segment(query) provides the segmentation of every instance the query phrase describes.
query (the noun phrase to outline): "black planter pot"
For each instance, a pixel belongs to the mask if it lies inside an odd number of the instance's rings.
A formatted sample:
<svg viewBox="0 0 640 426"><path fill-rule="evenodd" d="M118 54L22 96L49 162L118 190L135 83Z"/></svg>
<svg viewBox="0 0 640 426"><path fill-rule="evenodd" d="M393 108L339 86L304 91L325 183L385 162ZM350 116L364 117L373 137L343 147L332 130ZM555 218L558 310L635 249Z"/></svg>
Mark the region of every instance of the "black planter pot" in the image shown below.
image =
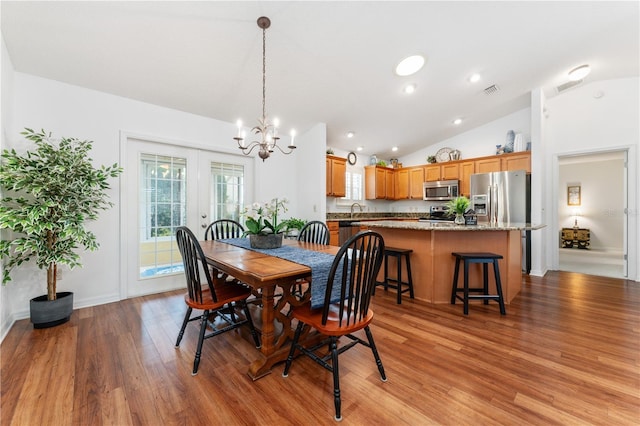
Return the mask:
<svg viewBox="0 0 640 426"><path fill-rule="evenodd" d="M38 329L52 327L65 323L69 320L73 310L73 292L58 292L56 300L51 301L47 300L47 295L37 297L30 300L30 317L34 328Z"/></svg>

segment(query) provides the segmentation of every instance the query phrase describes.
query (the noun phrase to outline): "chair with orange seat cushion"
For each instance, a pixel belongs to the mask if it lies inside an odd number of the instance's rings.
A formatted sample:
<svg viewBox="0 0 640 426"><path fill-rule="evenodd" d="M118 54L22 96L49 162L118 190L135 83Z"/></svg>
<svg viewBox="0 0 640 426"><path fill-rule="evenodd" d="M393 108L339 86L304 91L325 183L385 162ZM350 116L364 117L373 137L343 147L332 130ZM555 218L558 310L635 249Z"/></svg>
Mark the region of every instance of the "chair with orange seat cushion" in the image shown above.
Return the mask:
<svg viewBox="0 0 640 426"><path fill-rule="evenodd" d="M234 281L228 281L212 276L210 269L207 265L202 249L196 237L187 227L181 226L176 229L176 238L183 262L188 291L185 295L185 302L187 306L187 311L175 345L177 349L182 339L187 324L192 321L200 321L199 337L195 355L192 376L197 374L201 356L203 340L237 328L243 325L248 325L256 345L256 347L260 347L260 341L252 320L246 301L252 292L248 287ZM207 333L208 320L213 313L225 321L226 325L220 328L212 324L212 331ZM239 319L235 311L237 307L244 311L244 319ZM193 309L202 310L201 314L191 317Z"/></svg>
<svg viewBox="0 0 640 426"><path fill-rule="evenodd" d="M381 235L372 231L364 231L351 237L339 250L329 272L323 306L313 310L310 301L300 306L292 306L290 314L298 323L282 375L287 378L296 349L308 356L333 373L334 391L335 419L341 421L341 400L339 380L338 355L360 343L371 349L382 380L386 382L386 376L369 326L373 318L373 312L369 307L371 296L384 254L384 242ZM327 336L324 342L314 347L306 348L299 344L299 338L305 325L315 328L320 334ZM338 348L338 339L343 336L351 339L348 343ZM318 355L316 352L323 347L328 342L329 354ZM363 329L367 337L366 341L352 334Z"/></svg>

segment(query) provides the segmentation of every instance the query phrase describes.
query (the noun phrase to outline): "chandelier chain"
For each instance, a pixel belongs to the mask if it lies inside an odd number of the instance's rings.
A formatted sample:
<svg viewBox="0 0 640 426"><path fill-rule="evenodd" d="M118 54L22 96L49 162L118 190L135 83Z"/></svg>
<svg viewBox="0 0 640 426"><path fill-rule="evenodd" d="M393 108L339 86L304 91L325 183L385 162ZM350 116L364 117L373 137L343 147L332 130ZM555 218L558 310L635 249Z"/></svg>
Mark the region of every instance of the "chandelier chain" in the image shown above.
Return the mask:
<svg viewBox="0 0 640 426"><path fill-rule="evenodd" d="M263 55L262 86L262 117L266 119L266 30L267 29L263 28L263 47L262 51Z"/></svg>
<svg viewBox="0 0 640 426"><path fill-rule="evenodd" d="M280 139L278 132L278 123L276 118L273 123L267 120L266 107L266 29L269 28L271 23L268 17L263 17L258 18L257 24L263 30L262 39L262 53L263 57L262 66L262 114L257 125L251 130L260 138L246 145L244 139L244 131L242 127L242 121L238 119L238 135L233 138L244 155L250 155L253 150L257 149L258 156L264 161L276 148L284 154L291 154L296 147L294 142L295 130L291 129L291 135L290 144L284 149L277 144Z"/></svg>

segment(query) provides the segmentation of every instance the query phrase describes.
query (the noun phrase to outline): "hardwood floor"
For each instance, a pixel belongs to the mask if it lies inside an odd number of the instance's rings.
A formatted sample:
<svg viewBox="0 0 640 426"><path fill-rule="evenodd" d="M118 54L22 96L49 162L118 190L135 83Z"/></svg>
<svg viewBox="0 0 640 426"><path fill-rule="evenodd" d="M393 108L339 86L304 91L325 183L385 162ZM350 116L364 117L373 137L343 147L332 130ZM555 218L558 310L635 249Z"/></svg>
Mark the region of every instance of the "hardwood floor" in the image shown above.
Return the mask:
<svg viewBox="0 0 640 426"><path fill-rule="evenodd" d="M381 382L371 353L361 345L340 356L343 424L358 425L442 424L447 425L555 425L631 425L640 423L640 283L564 272L549 272L545 278L525 277L522 291L507 308L507 316L500 316L497 304L471 306L468 318L462 315L462 305L429 305L404 298L402 305L396 305L394 292L377 291L374 297L375 318L371 326L389 382ZM70 322L54 329L34 330L27 319L16 323L1 345L1 425L237 425L334 424L331 374L306 357L295 359L288 378L281 377L282 365L277 365L272 374L252 383L245 371L256 349L235 331L205 341L199 375L191 376L198 327L189 326L179 350L173 347L186 308L179 291L76 310Z"/></svg>

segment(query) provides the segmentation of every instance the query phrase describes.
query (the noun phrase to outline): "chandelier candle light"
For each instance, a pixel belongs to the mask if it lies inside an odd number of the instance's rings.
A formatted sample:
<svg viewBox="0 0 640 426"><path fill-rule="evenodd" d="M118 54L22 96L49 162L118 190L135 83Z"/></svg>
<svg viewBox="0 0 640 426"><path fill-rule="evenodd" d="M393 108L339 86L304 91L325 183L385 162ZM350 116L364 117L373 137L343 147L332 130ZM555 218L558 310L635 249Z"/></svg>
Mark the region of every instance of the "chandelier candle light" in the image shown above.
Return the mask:
<svg viewBox="0 0 640 426"><path fill-rule="evenodd" d="M296 131L292 129L290 134L291 138L290 144L287 151L284 150L277 144L279 139L278 132L279 121L275 117L272 123L268 121L265 108L266 102L266 29L269 28L271 23L269 18L263 16L257 19L258 27L262 29L263 33L263 57L262 80L262 115L258 121L258 125L251 130L257 135L259 135L260 141L252 141L249 145L245 146L244 138L245 134L242 128L242 121L238 119L238 135L234 138L237 142L244 155L248 155L257 147L259 147L258 154L263 161L277 148L284 154L291 154L296 147L294 141Z"/></svg>

